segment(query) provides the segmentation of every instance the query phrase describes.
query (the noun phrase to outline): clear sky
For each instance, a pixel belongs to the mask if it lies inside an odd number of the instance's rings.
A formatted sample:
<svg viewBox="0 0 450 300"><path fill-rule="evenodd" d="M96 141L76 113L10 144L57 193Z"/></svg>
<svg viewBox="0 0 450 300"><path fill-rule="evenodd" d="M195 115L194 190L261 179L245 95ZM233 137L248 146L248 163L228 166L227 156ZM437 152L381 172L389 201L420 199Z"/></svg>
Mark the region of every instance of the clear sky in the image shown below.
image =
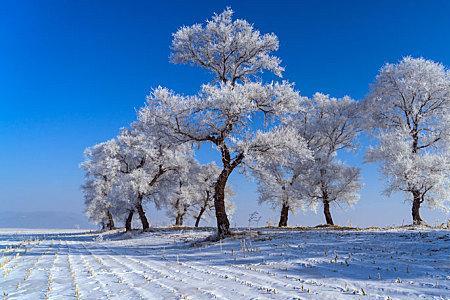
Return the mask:
<svg viewBox="0 0 450 300"><path fill-rule="evenodd" d="M278 54L287 70L283 77L294 82L303 95L310 96L317 90L338 97L348 95L360 100L365 95L379 68L386 62L395 62L405 55L421 56L450 65L450 1L172 1L11 1L0 2L0 211L16 211L59 210L79 212L84 208L80 190L83 174L78 167L83 158L83 148L113 137L120 127L126 126L135 118L135 110L144 104L146 96L152 88L160 85L167 86L181 93L193 93L211 77L196 68L170 64L168 60L171 35L180 26L201 22L228 6L235 10L237 17L246 19L262 32L275 32L281 41ZM384 187L376 166L362 164L364 147L360 152L343 157L349 164L362 166L364 186L360 202L352 209L333 207L336 222L345 225L387 225L411 222L410 207L399 195L388 198L379 195ZM259 209L263 214L262 224L270 217L274 223L278 215L266 207L259 208L256 201L255 184L236 175L231 180L236 192L237 213L233 222L244 225L250 212ZM309 212L290 219L290 224L323 224L323 215ZM444 222L450 215L424 210L423 215L431 223ZM150 208L150 216L160 224L166 223L164 213L156 213ZM199 159L206 162L215 155L206 150L199 153Z"/></svg>

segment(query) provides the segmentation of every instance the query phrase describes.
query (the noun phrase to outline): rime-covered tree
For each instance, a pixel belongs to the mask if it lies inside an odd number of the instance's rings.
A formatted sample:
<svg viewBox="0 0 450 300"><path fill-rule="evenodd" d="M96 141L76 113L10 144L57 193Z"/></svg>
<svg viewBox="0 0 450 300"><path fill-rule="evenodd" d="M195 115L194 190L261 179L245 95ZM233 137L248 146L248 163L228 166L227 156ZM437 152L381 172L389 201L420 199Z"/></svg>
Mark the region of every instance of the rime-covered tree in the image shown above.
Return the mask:
<svg viewBox="0 0 450 300"><path fill-rule="evenodd" d="M149 124L144 128L138 123L133 123L130 129L122 129L117 138L94 146L86 150L86 161L81 165L86 171L86 182L83 188L85 194L87 215L96 222L104 223L106 227L113 227L112 216L124 220L126 231L131 230L131 224L134 213L138 214L142 224L143 230L148 230L150 225L144 210L145 203L153 198L154 194L158 192L160 183L168 176L172 176L174 172L184 168L186 164L194 158L190 144L174 144L162 135L158 128ZM162 206L158 202L156 206Z"/></svg>
<svg viewBox="0 0 450 300"><path fill-rule="evenodd" d="M334 225L329 204L341 202L352 205L359 200L358 192L360 188L359 180L360 174L359 169L347 166L338 160L337 155L339 151L356 149L355 139L360 131L360 105L348 97L338 98L333 98L317 92L309 101L303 101L303 106L299 113L289 121L289 125L296 129L299 135L303 137L313 155L313 160L302 166L297 179L299 193L314 206L322 204L327 225Z"/></svg>
<svg viewBox="0 0 450 300"><path fill-rule="evenodd" d="M206 216L210 217L210 213L214 211L214 199L213 199L215 183L221 171L214 162L205 165L201 165L198 169L195 175L195 180L196 188L199 192L198 196L193 199L190 209L191 214L194 218L195 222L194 226L198 227L202 218ZM233 211L234 206L231 200L234 194L230 186L227 185L225 191L225 205L228 215Z"/></svg>
<svg viewBox="0 0 450 300"><path fill-rule="evenodd" d="M113 216L117 219L123 219L127 231L131 230L131 223L135 208L123 195L123 191L119 189L121 171L123 167L119 158L121 149L116 138L105 142L97 144L85 150L85 155L86 159L81 166L86 172L86 181L83 187L85 197L86 211L87 215L93 222L105 224L106 229L114 227L114 221Z"/></svg>
<svg viewBox="0 0 450 300"><path fill-rule="evenodd" d="M369 94L365 100L365 107L367 111L367 121L379 143L367 152L367 160L371 162L381 162L381 170L388 180L388 185L385 191L388 195L396 191L404 192L407 200L412 201L412 214L413 224L418 225L423 223L420 213L420 208L423 203L427 203L431 207L439 207L449 211L450 165L449 151L450 125L450 78L449 71L441 64L421 58L404 57L398 64L386 64L379 72Z"/></svg>
<svg viewBox="0 0 450 300"><path fill-rule="evenodd" d="M117 166L111 156L117 151L118 146L114 140L111 140L106 142L98 144L85 150L85 161L80 165L85 172L85 182L82 187L85 200L85 211L89 219L95 223L101 224L103 229L114 229L114 219L111 211L113 208L113 204L110 200L109 196L114 183L116 174L114 170L115 170Z"/></svg>
<svg viewBox="0 0 450 300"><path fill-rule="evenodd" d="M264 149L264 145L256 144L254 126L258 114L265 115L267 123L274 120L279 116L297 109L298 94L288 82L264 84L260 81L251 81L264 71L268 71L280 76L283 70L279 59L270 54L278 49L278 38L273 34L262 34L246 21L232 18L233 13L230 8L220 14L216 15L204 25L198 24L180 28L173 36L171 60L175 63L196 65L209 71L214 75L212 83L203 85L200 93L194 96L181 96L165 88L156 88L148 98L147 106L140 110L139 119L143 123L156 121L165 128L165 132L172 134L179 142L187 141L199 143L209 142L213 144L220 153L222 162L222 169L215 184L213 197L219 238L230 235L230 226L225 207L225 190L229 176L242 162L245 157Z"/></svg>
<svg viewBox="0 0 450 300"><path fill-rule="evenodd" d="M132 230L132 223L136 210L134 203L129 200L134 199L132 195L126 194L124 193L128 191L122 190L122 186L119 185L120 181L116 181L112 187L108 197L109 201L112 203L111 210L112 215L118 219L123 221L124 227L127 232Z"/></svg>
<svg viewBox="0 0 450 300"><path fill-rule="evenodd" d="M198 187L196 175L200 167L198 163L193 156L186 156L183 165L179 166L173 176L165 180L165 185L160 188L158 192L158 199L161 199L160 203L163 203L167 210L167 215L174 220L174 226L183 226L184 224L185 218L191 206L197 198L199 198L202 191Z"/></svg>
<svg viewBox="0 0 450 300"><path fill-rule="evenodd" d="M107 229L110 230L114 228L114 220L110 208L110 204L104 192L106 182L97 178L96 179L92 178L93 179L87 179L85 183L81 186L84 194L85 202L85 212L89 220L91 220L93 223L100 224L103 230Z"/></svg>
<svg viewBox="0 0 450 300"><path fill-rule="evenodd" d="M354 205L359 200L360 180L360 169L348 166L338 160L333 160L327 163L322 162L318 163L316 162L307 168L305 173L303 173L299 182L302 187L298 188L303 191L306 200L310 199L313 202L310 204L314 207L320 204L322 205L326 223L328 225L335 225L331 214L330 205L335 204L344 203L350 206Z"/></svg>
<svg viewBox="0 0 450 300"><path fill-rule="evenodd" d="M280 218L278 226L283 227L287 226L289 211L294 211L298 209L304 209L306 205L298 189L299 185L297 183L299 177L304 170L305 166L312 158L311 152L307 147L303 138L292 128L286 128L282 129L287 133L283 134L287 146L278 153L262 152L255 156L250 163L251 168L257 180L258 184L259 203L268 203L274 208L280 208Z"/></svg>
<svg viewBox="0 0 450 300"><path fill-rule="evenodd" d="M152 195L158 192L159 184L164 177L173 176L172 173L181 168L190 160L192 155L189 145L175 145L170 143L159 135L157 128L141 130L138 123L134 123L131 130L123 129L117 139L119 147L116 158L120 167L116 186L116 190L122 199L127 199L135 209L138 214L142 224L143 230L148 230L150 225L144 210L145 202L152 199Z"/></svg>
<svg viewBox="0 0 450 300"><path fill-rule="evenodd" d="M143 186L147 186L152 179L145 176L149 173L144 171L144 168L150 164L150 157L152 148L147 148L145 137L136 130L122 129L117 139L119 148L115 156L117 162L120 166L114 191L116 201L127 201L130 208L126 223L127 230L131 223L131 219L134 211L137 212L142 224L143 230L149 230L149 223L144 210L143 200L144 200ZM154 174L157 177L159 173Z"/></svg>

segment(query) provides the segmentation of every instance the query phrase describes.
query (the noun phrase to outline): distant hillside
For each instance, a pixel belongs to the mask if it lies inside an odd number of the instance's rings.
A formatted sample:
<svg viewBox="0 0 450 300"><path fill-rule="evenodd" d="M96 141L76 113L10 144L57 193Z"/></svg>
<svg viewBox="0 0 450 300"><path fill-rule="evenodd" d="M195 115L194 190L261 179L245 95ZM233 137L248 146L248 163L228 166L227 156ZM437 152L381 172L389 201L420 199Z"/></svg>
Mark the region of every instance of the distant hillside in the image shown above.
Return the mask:
<svg viewBox="0 0 450 300"><path fill-rule="evenodd" d="M53 229L71 229L80 228L85 229L95 228L95 225L89 223L84 215L80 213L66 212L41 211L37 212L0 212L0 228L8 228Z"/></svg>

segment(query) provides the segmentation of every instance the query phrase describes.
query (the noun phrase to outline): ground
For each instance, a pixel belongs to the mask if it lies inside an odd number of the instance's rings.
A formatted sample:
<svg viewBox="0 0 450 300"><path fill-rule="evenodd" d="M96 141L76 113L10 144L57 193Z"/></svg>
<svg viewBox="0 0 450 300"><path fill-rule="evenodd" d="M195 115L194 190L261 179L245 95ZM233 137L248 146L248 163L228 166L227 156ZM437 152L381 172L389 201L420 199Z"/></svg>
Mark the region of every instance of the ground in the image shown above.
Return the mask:
<svg viewBox="0 0 450 300"><path fill-rule="evenodd" d="M421 230L329 230L325 229L305 230L290 230L260 229L258 234L248 234L218 242L206 242L211 231L175 230L161 230L155 232L126 234L117 231L106 233L75 231L48 231L0 230L0 291L4 299L215 299L450 299L450 231L425 229Z"/></svg>

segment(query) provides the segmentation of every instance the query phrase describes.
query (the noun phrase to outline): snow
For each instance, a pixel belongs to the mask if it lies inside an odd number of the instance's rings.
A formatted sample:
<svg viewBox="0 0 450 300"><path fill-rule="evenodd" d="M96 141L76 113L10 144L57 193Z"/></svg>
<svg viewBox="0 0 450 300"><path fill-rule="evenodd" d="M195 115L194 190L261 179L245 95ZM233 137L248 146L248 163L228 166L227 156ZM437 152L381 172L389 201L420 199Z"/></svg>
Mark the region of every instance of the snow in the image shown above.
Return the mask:
<svg viewBox="0 0 450 300"><path fill-rule="evenodd" d="M77 230L9 230L0 230L0 291L4 299L220 299L450 299L450 234L449 230L415 229L366 230L292 229L260 229L258 234L244 234L218 242L210 242L204 239L212 234L206 230L192 230L158 229L153 232L127 234L117 231L102 233Z"/></svg>

